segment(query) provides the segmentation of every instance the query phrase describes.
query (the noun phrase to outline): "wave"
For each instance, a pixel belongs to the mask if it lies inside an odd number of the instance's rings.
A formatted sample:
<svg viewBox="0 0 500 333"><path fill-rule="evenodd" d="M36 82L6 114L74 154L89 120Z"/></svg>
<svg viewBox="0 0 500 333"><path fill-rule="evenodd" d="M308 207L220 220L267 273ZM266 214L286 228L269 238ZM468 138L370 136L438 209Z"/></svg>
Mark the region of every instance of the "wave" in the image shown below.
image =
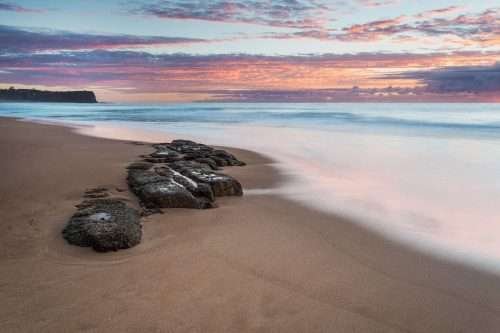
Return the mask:
<svg viewBox="0 0 500 333"><path fill-rule="evenodd" d="M350 104L346 105L316 104L202 104L146 105L109 104L77 106L70 104L25 104L8 103L0 105L0 115L81 121L122 121L152 123L165 123L252 124L278 126L309 127L336 127L345 125L366 127L419 128L467 131L496 131L500 129L500 105L469 105L417 104Z"/></svg>

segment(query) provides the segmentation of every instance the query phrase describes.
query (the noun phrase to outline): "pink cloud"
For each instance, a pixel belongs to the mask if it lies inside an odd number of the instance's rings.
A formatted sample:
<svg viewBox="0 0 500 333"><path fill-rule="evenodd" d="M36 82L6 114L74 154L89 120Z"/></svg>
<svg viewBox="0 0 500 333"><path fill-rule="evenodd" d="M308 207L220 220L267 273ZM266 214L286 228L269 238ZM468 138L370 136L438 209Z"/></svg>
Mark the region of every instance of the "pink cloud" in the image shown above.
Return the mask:
<svg viewBox="0 0 500 333"><path fill-rule="evenodd" d="M360 4L366 7L378 7L392 5L399 3L399 0L357 0Z"/></svg>
<svg viewBox="0 0 500 333"><path fill-rule="evenodd" d="M442 8L426 11L418 14L414 17L421 19L428 19L433 17L451 14L464 9L466 7L460 6L451 6L443 8Z"/></svg>
<svg viewBox="0 0 500 333"><path fill-rule="evenodd" d="M87 34L62 31L53 31L26 29L0 25L0 43L2 46L2 51L11 53L40 51L98 49L108 49L131 48L141 47L155 45L171 45L195 43L210 42L202 39L171 37L147 36L119 35Z"/></svg>
<svg viewBox="0 0 500 333"><path fill-rule="evenodd" d="M495 8L489 9L483 12L474 14L464 14L453 17L440 17L443 15L448 16L461 8L455 6L424 12L415 16L418 20L415 21L412 17L402 16L390 19L374 21L362 24L357 24L345 28L339 33L333 33L329 38L347 41L373 41L385 38L400 38L411 34L414 41L417 35L438 37L439 36L454 36L463 39L464 45L469 42L479 44L493 43L498 40L500 33L500 8Z"/></svg>
<svg viewBox="0 0 500 333"><path fill-rule="evenodd" d="M279 27L284 27L306 29L316 29L322 27L322 18L331 8L324 3L314 0L278 0L274 1L260 0L254 0L246 1L241 0L231 1L225 0L203 1L195 1L190 0L182 2L170 1L160 1L150 4L145 4L134 10L132 12L140 14L149 15L167 19L185 19L232 23L246 23Z"/></svg>
<svg viewBox="0 0 500 333"><path fill-rule="evenodd" d="M448 76L439 74L429 68L446 68L450 66L493 66L500 54L492 53L418 54L377 54L337 55L329 54L310 56L201 55L172 54L156 55L142 52L122 51L80 51L52 54L3 55L0 59L0 82L5 85L29 85L60 86L84 88L91 86L99 86L129 94L159 94L164 93L217 95L221 94L235 96L232 92L239 92L241 100L267 96L268 100L282 98L289 92L289 99L322 101L334 97L338 99L356 96L361 100L372 98L409 98L434 82L446 82ZM485 83L498 78L484 75L490 67L485 67L486 71L474 74L483 85L478 85L478 91L493 93L491 89L479 89L479 87L493 87ZM454 93L446 90L432 89L424 92L433 95ZM259 91L258 96L250 91Z"/></svg>

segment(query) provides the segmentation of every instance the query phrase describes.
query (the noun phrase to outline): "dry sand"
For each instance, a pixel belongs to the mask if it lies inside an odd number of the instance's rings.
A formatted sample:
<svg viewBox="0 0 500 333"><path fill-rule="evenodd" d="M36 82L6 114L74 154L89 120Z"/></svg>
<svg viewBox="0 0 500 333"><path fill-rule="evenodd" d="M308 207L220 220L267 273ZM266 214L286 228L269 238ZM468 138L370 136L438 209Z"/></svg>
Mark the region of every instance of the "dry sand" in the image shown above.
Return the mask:
<svg viewBox="0 0 500 333"><path fill-rule="evenodd" d="M0 331L5 332L241 332L245 331L290 332L500 332L500 277L442 261L406 248L375 235L346 220L306 208L296 203L272 195L247 195L241 198L219 199L220 208L211 210L170 209L163 215L154 215L144 219L144 236L141 245L129 250L103 254L66 244L59 234L85 189L102 185L125 188L125 165L150 149L124 142L81 136L67 128L1 119L0 124ZM234 150L238 157L250 163L246 168L225 169L239 178L246 189L275 185L281 179L268 160L254 153ZM127 191L120 194L131 198L135 200Z"/></svg>

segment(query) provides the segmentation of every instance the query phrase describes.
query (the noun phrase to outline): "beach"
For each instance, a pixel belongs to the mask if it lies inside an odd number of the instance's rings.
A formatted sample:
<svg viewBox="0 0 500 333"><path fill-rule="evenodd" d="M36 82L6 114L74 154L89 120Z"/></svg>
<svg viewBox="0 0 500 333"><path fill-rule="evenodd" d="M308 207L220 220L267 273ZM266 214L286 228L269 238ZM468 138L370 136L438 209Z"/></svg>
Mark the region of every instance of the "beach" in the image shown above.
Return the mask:
<svg viewBox="0 0 500 333"><path fill-rule="evenodd" d="M0 330L7 332L59 332L78 331L101 332L113 331L128 332L406 332L498 332L500 325L500 277L495 275L419 252L380 236L345 218L323 212L262 190L278 186L288 181L273 165L273 161L255 152L226 148L248 164L244 167L226 167L224 171L240 180L247 194L242 197L218 198L218 208L206 210L172 209L143 218L143 240L137 247L117 252L100 253L66 244L60 232L74 211L86 189L101 186L110 187L114 195L128 199L131 205L137 206L136 198L126 188L126 165L152 150L150 146L80 135L70 128L2 118L0 122L0 173L2 177L0 184L0 238L0 296Z"/></svg>

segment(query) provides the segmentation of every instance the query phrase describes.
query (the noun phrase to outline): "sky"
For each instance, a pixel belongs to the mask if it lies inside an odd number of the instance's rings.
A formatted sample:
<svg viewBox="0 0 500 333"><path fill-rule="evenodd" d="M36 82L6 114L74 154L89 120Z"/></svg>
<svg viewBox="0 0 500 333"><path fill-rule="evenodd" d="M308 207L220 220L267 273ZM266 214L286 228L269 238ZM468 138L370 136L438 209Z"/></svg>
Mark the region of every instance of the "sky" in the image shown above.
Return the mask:
<svg viewBox="0 0 500 333"><path fill-rule="evenodd" d="M202 101L269 102L349 102L382 101L425 102L429 101L500 102L500 0L465 1L443 0L220 0L149 0L94 0L80 1L46 0L0 1L0 88L14 87L56 90L94 90L100 101L119 102L179 102Z"/></svg>

